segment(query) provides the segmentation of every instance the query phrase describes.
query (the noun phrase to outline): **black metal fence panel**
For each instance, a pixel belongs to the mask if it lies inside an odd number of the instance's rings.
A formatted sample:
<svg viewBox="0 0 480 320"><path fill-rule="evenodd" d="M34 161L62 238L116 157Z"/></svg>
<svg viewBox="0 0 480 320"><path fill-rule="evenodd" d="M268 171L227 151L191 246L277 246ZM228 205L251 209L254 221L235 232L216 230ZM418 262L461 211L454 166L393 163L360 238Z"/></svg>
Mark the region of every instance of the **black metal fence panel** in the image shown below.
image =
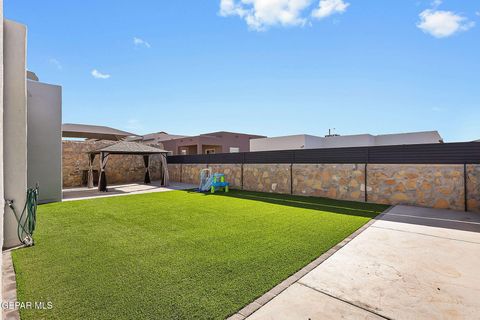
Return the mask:
<svg viewBox="0 0 480 320"><path fill-rule="evenodd" d="M295 163L311 164L330 163L361 163L384 164L480 164L480 142L467 142L465 143L423 144L409 145L384 146L364 147L334 148L291 150L271 151L236 153L228 153L197 155L186 155L168 156L167 161L171 164L213 164L217 163L236 164Z"/></svg>

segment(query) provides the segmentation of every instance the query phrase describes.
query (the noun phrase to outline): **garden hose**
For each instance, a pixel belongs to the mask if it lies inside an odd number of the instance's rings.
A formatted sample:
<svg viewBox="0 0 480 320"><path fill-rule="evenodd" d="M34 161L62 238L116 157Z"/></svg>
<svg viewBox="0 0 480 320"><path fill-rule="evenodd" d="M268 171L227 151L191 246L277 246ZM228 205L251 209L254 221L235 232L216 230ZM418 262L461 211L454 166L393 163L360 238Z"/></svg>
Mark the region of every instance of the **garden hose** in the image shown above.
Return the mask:
<svg viewBox="0 0 480 320"><path fill-rule="evenodd" d="M11 208L18 223L17 234L19 241L26 246L34 246L33 233L35 229L36 221L36 215L38 200L39 188L37 183L36 188L28 188L27 191L26 201L20 216L19 217L15 208L13 200L6 200L8 206Z"/></svg>

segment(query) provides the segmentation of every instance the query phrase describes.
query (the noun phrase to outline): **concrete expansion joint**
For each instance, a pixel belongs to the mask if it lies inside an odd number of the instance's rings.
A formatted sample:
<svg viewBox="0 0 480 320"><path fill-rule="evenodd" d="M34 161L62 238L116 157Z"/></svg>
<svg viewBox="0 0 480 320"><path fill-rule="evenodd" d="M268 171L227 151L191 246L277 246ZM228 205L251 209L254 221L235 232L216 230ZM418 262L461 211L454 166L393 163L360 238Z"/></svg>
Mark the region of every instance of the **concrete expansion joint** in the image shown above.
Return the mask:
<svg viewBox="0 0 480 320"><path fill-rule="evenodd" d="M316 288L310 286L300 281L297 282L297 283L309 289L313 290L317 292L325 295L329 297L337 300L350 305L354 307L358 308L375 315L384 319L393 320L393 319L366 308L344 299L342 299L333 295L327 293L323 291Z"/></svg>

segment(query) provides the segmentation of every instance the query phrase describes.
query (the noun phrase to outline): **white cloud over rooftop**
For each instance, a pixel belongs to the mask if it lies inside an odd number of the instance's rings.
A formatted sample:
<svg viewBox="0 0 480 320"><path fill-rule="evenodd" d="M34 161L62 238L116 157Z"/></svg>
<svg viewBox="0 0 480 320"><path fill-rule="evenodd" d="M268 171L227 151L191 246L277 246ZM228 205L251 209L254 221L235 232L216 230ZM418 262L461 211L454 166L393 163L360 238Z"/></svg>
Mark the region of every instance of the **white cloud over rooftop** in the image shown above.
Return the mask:
<svg viewBox="0 0 480 320"><path fill-rule="evenodd" d="M250 29L260 31L265 30L272 26L303 26L312 18L325 18L333 14L345 12L349 4L341 0L320 0L319 2L312 0L221 0L219 14L224 17L237 16L244 19Z"/></svg>

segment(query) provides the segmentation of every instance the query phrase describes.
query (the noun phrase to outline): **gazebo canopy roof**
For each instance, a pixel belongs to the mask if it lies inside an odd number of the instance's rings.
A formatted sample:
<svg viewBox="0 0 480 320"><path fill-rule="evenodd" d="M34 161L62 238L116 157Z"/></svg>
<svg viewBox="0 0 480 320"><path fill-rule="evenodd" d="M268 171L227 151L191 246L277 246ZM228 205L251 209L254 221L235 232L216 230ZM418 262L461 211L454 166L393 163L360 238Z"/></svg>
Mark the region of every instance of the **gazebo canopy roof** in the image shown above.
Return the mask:
<svg viewBox="0 0 480 320"><path fill-rule="evenodd" d="M104 126L89 125L79 124L71 124L67 123L62 125L62 137L69 138L81 138L103 140L109 140L118 141L123 139L127 137L136 136L135 134L128 132Z"/></svg>
<svg viewBox="0 0 480 320"><path fill-rule="evenodd" d="M168 151L150 146L141 143L122 141L112 145L88 152L91 153L96 154L104 152L111 154L136 154L140 155L157 154L168 153Z"/></svg>

